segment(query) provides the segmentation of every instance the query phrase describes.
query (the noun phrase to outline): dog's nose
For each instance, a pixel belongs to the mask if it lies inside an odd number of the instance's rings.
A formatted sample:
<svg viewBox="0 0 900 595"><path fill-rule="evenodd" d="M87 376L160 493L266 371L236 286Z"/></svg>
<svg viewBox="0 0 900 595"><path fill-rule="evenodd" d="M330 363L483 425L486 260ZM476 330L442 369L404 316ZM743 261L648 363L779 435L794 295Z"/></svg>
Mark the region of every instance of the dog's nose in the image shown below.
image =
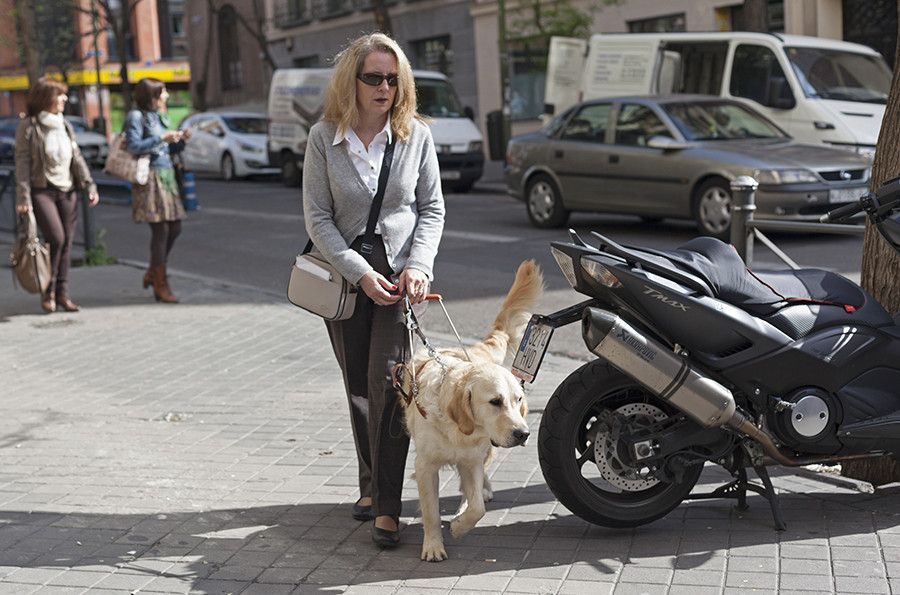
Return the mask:
<svg viewBox="0 0 900 595"><path fill-rule="evenodd" d="M530 435L529 431L525 430L515 429L512 434L516 444L521 445L525 443Z"/></svg>

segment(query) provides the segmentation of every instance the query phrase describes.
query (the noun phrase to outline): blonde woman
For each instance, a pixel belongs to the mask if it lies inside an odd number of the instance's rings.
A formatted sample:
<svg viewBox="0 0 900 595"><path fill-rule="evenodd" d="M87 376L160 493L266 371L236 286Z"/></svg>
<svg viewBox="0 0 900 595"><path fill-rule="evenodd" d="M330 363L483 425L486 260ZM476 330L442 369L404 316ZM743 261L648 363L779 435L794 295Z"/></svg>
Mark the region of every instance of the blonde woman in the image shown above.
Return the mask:
<svg viewBox="0 0 900 595"><path fill-rule="evenodd" d="M38 225L45 240L50 244L51 264L51 278L48 288L41 297L41 307L46 313L55 312L58 306L68 312L77 312L81 308L69 298L68 281L71 248L75 232L77 213L76 189L86 190L91 208L99 202L99 196L88 167L75 141L74 131L63 115L67 99L67 86L60 82L42 76L30 89L27 100L27 115L18 125L15 146L16 178L17 182L16 209L20 215L33 210Z"/></svg>
<svg viewBox="0 0 900 595"><path fill-rule="evenodd" d="M361 288L353 317L344 321L326 323L331 343L343 373L358 459L360 497L353 507L353 517L359 520L373 520L372 539L379 547L388 548L398 545L403 477L409 439L402 425L402 413L389 377L392 366L404 358L406 334L402 319L401 295L407 294L414 305L423 301L433 278L432 270L445 219L437 157L430 130L417 113L415 87L410 63L396 42L382 33L360 36L338 55L334 72L328 91L323 119L311 128L303 165L303 202L306 229L316 249L348 280ZM395 145L372 253L365 257L359 249L388 143Z"/></svg>

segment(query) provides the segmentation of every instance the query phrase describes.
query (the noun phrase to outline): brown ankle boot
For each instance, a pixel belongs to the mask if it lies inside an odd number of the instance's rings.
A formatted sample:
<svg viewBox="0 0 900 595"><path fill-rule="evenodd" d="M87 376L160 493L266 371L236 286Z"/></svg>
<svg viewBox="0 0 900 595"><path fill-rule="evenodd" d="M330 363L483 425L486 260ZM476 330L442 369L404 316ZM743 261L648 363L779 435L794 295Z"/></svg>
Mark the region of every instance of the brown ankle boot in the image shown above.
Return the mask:
<svg viewBox="0 0 900 595"><path fill-rule="evenodd" d="M143 288L146 289L153 284L153 271L154 267L150 266L145 273L143 277Z"/></svg>
<svg viewBox="0 0 900 595"><path fill-rule="evenodd" d="M67 312L76 312L80 311L80 307L70 299L67 295L63 294L58 294L56 298L56 302L61 308Z"/></svg>
<svg viewBox="0 0 900 595"><path fill-rule="evenodd" d="M162 264L153 268L152 273L152 282L154 294L156 301L166 303L178 303L178 299L172 294L168 286L166 271L166 265Z"/></svg>
<svg viewBox="0 0 900 595"><path fill-rule="evenodd" d="M41 306L44 311L48 313L56 312L56 301L54 296L52 292L48 291L41 295Z"/></svg>

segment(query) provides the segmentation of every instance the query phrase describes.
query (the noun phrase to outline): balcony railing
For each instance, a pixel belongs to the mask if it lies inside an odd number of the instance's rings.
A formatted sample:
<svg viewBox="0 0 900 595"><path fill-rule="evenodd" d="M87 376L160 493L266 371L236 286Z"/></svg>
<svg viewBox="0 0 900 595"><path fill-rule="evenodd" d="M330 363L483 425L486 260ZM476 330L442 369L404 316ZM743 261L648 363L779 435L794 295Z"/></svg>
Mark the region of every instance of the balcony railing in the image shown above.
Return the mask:
<svg viewBox="0 0 900 595"><path fill-rule="evenodd" d="M315 20L325 20L350 14L357 11L367 11L372 9L372 0L276 0L274 19L274 23L277 28L284 29L303 25ZM387 6L396 4L398 0L383 0Z"/></svg>
<svg viewBox="0 0 900 595"><path fill-rule="evenodd" d="M277 0L275 5L274 24L276 28L284 29L303 25L311 21L311 12L309 6L308 0Z"/></svg>

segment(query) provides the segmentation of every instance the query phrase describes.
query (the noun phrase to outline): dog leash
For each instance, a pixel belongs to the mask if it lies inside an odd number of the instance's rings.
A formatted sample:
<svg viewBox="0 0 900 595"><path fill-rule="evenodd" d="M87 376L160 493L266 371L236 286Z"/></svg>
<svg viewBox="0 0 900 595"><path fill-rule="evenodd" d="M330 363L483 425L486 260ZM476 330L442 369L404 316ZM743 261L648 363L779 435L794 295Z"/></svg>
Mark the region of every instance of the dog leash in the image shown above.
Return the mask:
<svg viewBox="0 0 900 595"><path fill-rule="evenodd" d="M399 362L391 369L392 384L404 398L406 406L413 402L423 418L427 418L427 413L417 400L419 392L414 360L414 337L418 336L430 357L446 372L447 367L437 351L423 332L407 295L403 295L404 321L407 330L408 342L408 362ZM425 296L426 301L437 301L440 305L468 361L471 359L444 304L441 294L432 293ZM407 393L403 388L402 378L408 369L410 374L412 394Z"/></svg>

